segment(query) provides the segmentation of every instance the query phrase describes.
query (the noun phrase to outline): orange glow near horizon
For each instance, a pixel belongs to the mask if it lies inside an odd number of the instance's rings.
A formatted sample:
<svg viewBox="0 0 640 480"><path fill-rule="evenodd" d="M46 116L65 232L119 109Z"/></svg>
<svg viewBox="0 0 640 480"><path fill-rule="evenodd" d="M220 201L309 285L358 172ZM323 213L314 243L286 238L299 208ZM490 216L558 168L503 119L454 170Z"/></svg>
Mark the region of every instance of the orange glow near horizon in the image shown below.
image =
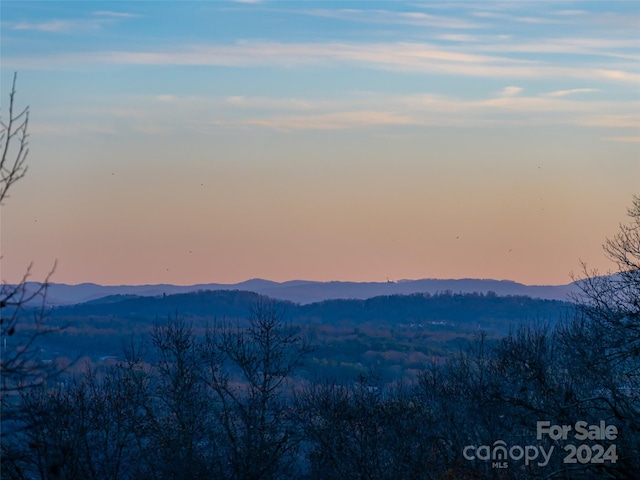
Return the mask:
<svg viewBox="0 0 640 480"><path fill-rule="evenodd" d="M1 281L17 282L33 261L32 280L43 280L56 260L57 269L51 280L58 283L141 284L237 283L248 279L374 281L429 278L494 278L530 284L567 284L582 261L604 273L612 267L600 246L615 233L640 185L640 76L637 2L584 2L568 13L553 2L509 2L509 13L477 15L491 4L388 2L345 10L340 3L325 2L321 13L306 2L288 2L285 10L276 3L174 2L113 2L106 15L80 2L3 2L0 76L4 116L14 71L18 71L16 107L30 106L28 175L13 187L1 210Z"/></svg>

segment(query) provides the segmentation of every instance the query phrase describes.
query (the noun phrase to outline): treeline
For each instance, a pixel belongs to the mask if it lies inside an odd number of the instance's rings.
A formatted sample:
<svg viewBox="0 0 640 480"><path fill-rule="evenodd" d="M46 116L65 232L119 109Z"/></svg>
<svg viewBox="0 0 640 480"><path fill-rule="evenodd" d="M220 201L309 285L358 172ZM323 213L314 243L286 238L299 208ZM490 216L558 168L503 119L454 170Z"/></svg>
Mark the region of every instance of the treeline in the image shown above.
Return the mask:
<svg viewBox="0 0 640 480"><path fill-rule="evenodd" d="M93 371L71 377L62 375L34 388L17 389L3 404L2 453L2 478L75 479L319 479L624 478L635 479L640 467L640 424L638 393L638 354L634 343L620 344L625 333L614 328L613 322L638 321L624 312L585 308L553 328L528 323L490 347L481 331L467 349L443 362L429 363L413 384L382 385L374 371L345 383L325 381L293 384L292 378L313 349L297 327L284 322L282 311L275 303L258 302L247 324L225 322L213 324L200 336L185 319L173 316L152 330L148 343L127 347L125 359L99 374ZM584 440L576 438L580 421L592 435ZM555 436L555 427L571 426L567 439ZM547 430L539 430L539 422L549 422ZM607 324L600 321L605 312Z"/></svg>

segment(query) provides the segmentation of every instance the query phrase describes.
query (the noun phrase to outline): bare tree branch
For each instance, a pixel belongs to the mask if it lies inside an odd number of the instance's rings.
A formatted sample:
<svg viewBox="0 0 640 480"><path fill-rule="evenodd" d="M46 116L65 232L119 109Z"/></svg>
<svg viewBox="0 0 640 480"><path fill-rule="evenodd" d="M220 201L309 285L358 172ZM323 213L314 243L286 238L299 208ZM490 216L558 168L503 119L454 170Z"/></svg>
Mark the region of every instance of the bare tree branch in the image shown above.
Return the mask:
<svg viewBox="0 0 640 480"><path fill-rule="evenodd" d="M14 73L12 89L9 95L8 119L5 122L0 116L0 150L2 153L0 160L0 205L8 196L8 192L12 185L25 176L28 169L26 162L29 150L28 147L28 132L29 110L28 106L15 115L14 110L14 104L16 92L16 87L17 73ZM13 153L10 147L12 140L17 137L17 152Z"/></svg>

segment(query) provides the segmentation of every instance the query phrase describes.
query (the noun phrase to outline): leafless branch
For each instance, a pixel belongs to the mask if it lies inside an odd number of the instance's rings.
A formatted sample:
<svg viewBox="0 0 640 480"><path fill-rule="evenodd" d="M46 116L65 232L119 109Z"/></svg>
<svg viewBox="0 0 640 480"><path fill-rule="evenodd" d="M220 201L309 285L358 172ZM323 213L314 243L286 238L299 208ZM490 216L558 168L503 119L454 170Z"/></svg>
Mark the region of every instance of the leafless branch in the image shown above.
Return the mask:
<svg viewBox="0 0 640 480"><path fill-rule="evenodd" d="M0 205L8 195L8 191L13 184L25 176L28 169L26 162L29 150L28 147L28 134L29 106L26 107L18 113L14 113L14 106L16 91L16 87L17 73L14 73L12 89L9 95L8 118L5 122L0 116L0 150L2 154L0 161L0 171L1 175L0 184ZM17 140L17 152L13 153L9 146L15 137Z"/></svg>

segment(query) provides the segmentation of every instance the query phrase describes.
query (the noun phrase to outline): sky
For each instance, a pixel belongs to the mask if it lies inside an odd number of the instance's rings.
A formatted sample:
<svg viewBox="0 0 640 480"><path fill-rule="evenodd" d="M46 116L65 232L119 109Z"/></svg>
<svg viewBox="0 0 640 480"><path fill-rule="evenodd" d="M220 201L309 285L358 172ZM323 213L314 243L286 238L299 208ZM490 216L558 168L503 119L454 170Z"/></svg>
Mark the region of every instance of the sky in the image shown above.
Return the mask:
<svg viewBox="0 0 640 480"><path fill-rule="evenodd" d="M602 273L613 267L600 248L624 220L633 195L640 193L640 2L526 2L152 1L1 1L0 72L3 122L13 75L17 72L16 107L30 106L28 173L10 192L1 209L1 280L17 282L32 263L31 280L42 280L56 262L52 281L61 283L140 284L236 283L247 279L373 281L430 278L504 278L528 284L566 284L584 261Z"/></svg>

